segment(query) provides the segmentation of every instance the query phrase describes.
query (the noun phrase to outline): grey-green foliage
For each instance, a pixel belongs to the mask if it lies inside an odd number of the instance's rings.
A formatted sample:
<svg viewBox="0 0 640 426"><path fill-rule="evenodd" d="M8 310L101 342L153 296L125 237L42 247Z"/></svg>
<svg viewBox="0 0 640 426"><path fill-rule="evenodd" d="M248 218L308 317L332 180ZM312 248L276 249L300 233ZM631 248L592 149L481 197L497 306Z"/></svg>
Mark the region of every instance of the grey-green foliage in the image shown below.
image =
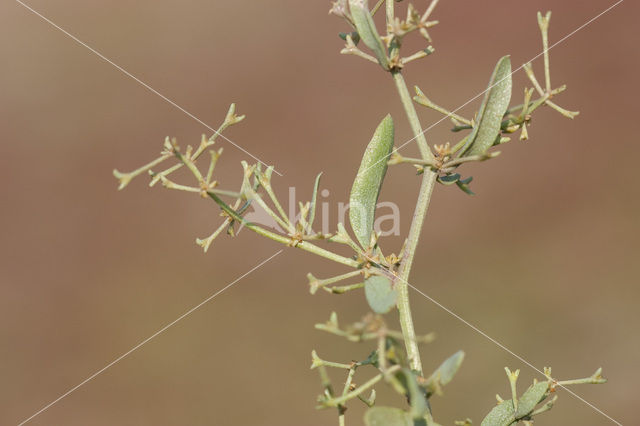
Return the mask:
<svg viewBox="0 0 640 426"><path fill-rule="evenodd" d="M373 228L377 201L387 169L387 159L393 147L394 139L394 127L392 117L388 114L380 123L365 151L358 172L354 181L350 195L349 220L357 239L363 248L367 248L370 244Z"/></svg>
<svg viewBox="0 0 640 426"><path fill-rule="evenodd" d="M389 69L389 60L387 56L386 49L379 35L374 22L370 13L367 0L349 0L350 12L359 37L374 54L379 63L385 70Z"/></svg>
<svg viewBox="0 0 640 426"><path fill-rule="evenodd" d="M310 229L312 229L314 224L316 207L317 201L317 197L320 181L322 175L321 171L317 176L314 183L312 197L309 210L310 211L309 216L308 224Z"/></svg>
<svg viewBox="0 0 640 426"><path fill-rule="evenodd" d="M550 383L547 381L532 384L523 395L517 399L517 409L512 399L502 401L490 411L488 415L482 421L481 426L509 426L521 420L529 418L536 406L547 398L549 394Z"/></svg>
<svg viewBox="0 0 640 426"><path fill-rule="evenodd" d="M366 300L373 311L379 314L384 314L388 312L396 305L397 295L397 290L393 288L392 284L390 279L384 276L374 275L365 279L364 285Z"/></svg>
<svg viewBox="0 0 640 426"><path fill-rule="evenodd" d="M320 279L308 274L312 293L321 288L335 295L362 289L373 312L363 316L361 320L341 328L334 312L326 324L317 324L316 328L354 342L374 343L371 354L365 361L332 362L323 360L313 350L311 367L319 372L323 390L318 399L318 408L337 408L339 425L344 425L347 404L357 399L369 407L364 419L367 426L437 426L430 409L430 397L442 394L442 388L452 380L464 360L464 352L458 351L447 359L430 375L424 375L418 344L432 342L432 335L416 336L409 306L409 276L435 183L457 186L469 194L471 177L464 179L456 170L465 163L495 158L498 153L488 151L493 145L509 141L507 135L520 130L520 140L527 140L532 111L545 105L572 119L578 114L553 103L550 99L565 90L565 85L553 89L550 82L547 32L550 14L538 16L543 42L545 78L543 88L536 78L531 63L522 66L533 87L525 89L523 103L509 108L512 87L510 59L507 55L498 61L475 119L468 119L433 103L418 89L416 102L452 118L455 132L468 131L468 136L452 146L447 142L429 145L401 73L408 63L425 57L434 51L431 46L413 53L403 51L403 41L409 33L417 33L431 43L427 30L438 22L429 18L439 0L433 0L422 14L410 3L404 19L394 12L395 1L378 1L371 11L366 0L335 0L331 11L344 19L354 32L341 34L347 45L342 53L351 54L380 65L393 79L420 151L421 158L404 158L397 152L389 158L394 142L394 125L390 116L386 116L379 125L365 151L351 191L349 217L355 240L348 233L341 222L333 234L313 231L320 175L315 180L311 201L299 204L300 215L292 219L288 216L271 183L273 168L242 162L243 174L239 190L223 189L213 175L221 150L212 150L217 137L229 127L242 121L244 116L235 114L235 105L231 105L223 122L211 138L203 135L199 145L181 150L175 139L166 139L159 157L128 174L113 170L122 190L134 177L149 173L152 186L160 181L165 188L184 191L213 199L222 210L222 221L208 237L197 240L205 251L219 234L236 235L235 229L242 226L273 241L323 257L351 270L336 276ZM417 167L422 180L409 233L399 253L383 254L383 248L373 232L377 202L388 164L408 163ZM518 373L508 370L512 399L500 401L483 420L483 426L507 426L520 421L527 421L552 407L556 397L548 399L555 386L589 383L604 383L600 369L588 378L557 382L545 368L546 381L534 384L518 398L516 387ZM408 404L405 409L376 406L376 388L381 382L391 386ZM275 231L247 219L249 205L257 205L282 228ZM186 168L196 181L190 184L175 183L173 172ZM386 31L381 38L372 16L382 10L386 11ZM398 308L400 330L393 330L383 314ZM346 380L340 380L341 389L332 384L328 368L346 373ZM361 367L376 373L368 379L353 378ZM346 256L330 248L341 244L353 251ZM207 153L210 161L204 170L198 160ZM173 159L175 164L155 170ZM345 285L336 284L351 279L358 280ZM471 421L466 420L455 424L468 426ZM361 50L364 44L372 54ZM321 247L328 240L327 248Z"/></svg>
<svg viewBox="0 0 640 426"><path fill-rule="evenodd" d="M414 424L412 417L406 412L398 408L381 406L377 406L368 409L365 414L364 419L366 426L413 426Z"/></svg>
<svg viewBox="0 0 640 426"><path fill-rule="evenodd" d="M476 121L471 132L468 136L466 147L462 151L462 155L469 156L483 154L491 147L499 136L503 118L509 106L512 90L511 65L509 56L504 56L498 62L493 72L483 101L477 115Z"/></svg>
<svg viewBox="0 0 640 426"><path fill-rule="evenodd" d="M464 359L465 355L464 351L458 351L445 360L427 380L425 387L429 395L434 394L442 394L442 387L451 381L459 369Z"/></svg>

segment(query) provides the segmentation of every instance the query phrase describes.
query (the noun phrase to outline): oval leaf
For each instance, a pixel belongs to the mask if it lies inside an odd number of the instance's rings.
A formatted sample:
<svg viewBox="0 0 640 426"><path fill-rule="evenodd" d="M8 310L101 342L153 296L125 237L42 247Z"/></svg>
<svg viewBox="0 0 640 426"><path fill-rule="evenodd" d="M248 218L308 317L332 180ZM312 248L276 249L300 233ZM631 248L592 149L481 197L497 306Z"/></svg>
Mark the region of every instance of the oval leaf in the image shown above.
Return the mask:
<svg viewBox="0 0 640 426"><path fill-rule="evenodd" d="M501 123L510 101L512 89L511 64L509 56L504 56L498 62L493 72L489 85L477 116L475 125L467 141L467 145L461 154L467 156L484 154L494 143L500 132Z"/></svg>
<svg viewBox="0 0 640 426"><path fill-rule="evenodd" d="M349 0L349 4L352 18L357 31L361 39L369 49L371 49L381 66L386 70L390 69L389 61L387 56L385 47L378 33L374 22L370 13L367 0Z"/></svg>
<svg viewBox="0 0 640 426"><path fill-rule="evenodd" d="M516 418L520 419L531 413L540 402L545 399L550 384L546 381L537 383L529 387L525 393L519 398L516 414Z"/></svg>
<svg viewBox="0 0 640 426"><path fill-rule="evenodd" d="M508 426L515 422L515 415L512 400L506 400L494 407L489 413L482 421L481 426Z"/></svg>
<svg viewBox="0 0 640 426"><path fill-rule="evenodd" d="M442 386L448 384L453 378L459 369L464 359L465 355L464 351L458 351L444 361L427 380L426 386L430 395L431 394L435 393L440 395Z"/></svg>
<svg viewBox="0 0 640 426"><path fill-rule="evenodd" d="M388 312L396 305L397 297L397 291L392 288L392 284L390 279L386 277L377 275L373 275L365 279L364 285L366 298L369 305L373 311L379 314L383 314Z"/></svg>
<svg viewBox="0 0 640 426"><path fill-rule="evenodd" d="M370 244L371 236L373 229L376 205L382 184L387 168L387 159L392 149L394 141L394 129L392 117L388 114L378 126L363 156L359 170L352 187L350 198L349 217L352 229L363 248L367 248Z"/></svg>
<svg viewBox="0 0 640 426"><path fill-rule="evenodd" d="M364 417L365 426L413 426L413 421L410 415L401 409L389 407L372 407L367 410Z"/></svg>

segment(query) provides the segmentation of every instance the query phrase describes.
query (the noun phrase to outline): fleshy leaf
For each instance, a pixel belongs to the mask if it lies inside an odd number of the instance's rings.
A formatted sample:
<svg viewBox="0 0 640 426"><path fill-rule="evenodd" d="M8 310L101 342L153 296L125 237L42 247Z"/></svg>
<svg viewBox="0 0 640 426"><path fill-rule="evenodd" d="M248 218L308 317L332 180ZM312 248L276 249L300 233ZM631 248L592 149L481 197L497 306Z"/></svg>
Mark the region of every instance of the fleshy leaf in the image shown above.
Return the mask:
<svg viewBox="0 0 640 426"><path fill-rule="evenodd" d="M368 0L349 0L349 4L352 18L360 38L373 53L380 64L387 71L390 66L385 47L379 35L372 17L369 11Z"/></svg>
<svg viewBox="0 0 640 426"><path fill-rule="evenodd" d="M457 173L453 174L452 174L439 177L439 179L442 183L446 184L450 184L454 183L460 179L461 175Z"/></svg>
<svg viewBox="0 0 640 426"><path fill-rule="evenodd" d="M363 366L364 365L372 365L376 367L379 365L379 359L378 352L379 351L375 350L370 353L370 355L363 361L359 361L359 365Z"/></svg>
<svg viewBox="0 0 640 426"><path fill-rule="evenodd" d="M531 413L538 404L546 397L549 386L549 382L545 381L543 382L539 382L530 386L527 390L519 399L516 414L516 418L521 418Z"/></svg>
<svg viewBox="0 0 640 426"><path fill-rule="evenodd" d="M364 285L366 298L371 309L378 314L383 314L388 312L396 305L397 297L397 291L392 286L391 280L386 277L377 275L373 275L365 279Z"/></svg>
<svg viewBox="0 0 640 426"><path fill-rule="evenodd" d="M406 384L408 389L411 408L411 415L413 419L418 419L423 418L428 409L428 403L423 389L419 387L415 374L411 370L404 368L403 372L406 379Z"/></svg>
<svg viewBox="0 0 640 426"><path fill-rule="evenodd" d="M368 409L365 414L364 419L366 426L413 426L413 421L410 415L401 409L390 407L384 407L373 407Z"/></svg>
<svg viewBox="0 0 640 426"><path fill-rule="evenodd" d="M465 355L464 351L458 351L444 361L427 380L426 386L430 394L437 393L441 393L441 388L452 380L459 369L464 359Z"/></svg>
<svg viewBox="0 0 640 426"><path fill-rule="evenodd" d="M493 72L489 85L477 116L476 122L463 150L462 155L467 156L484 154L494 143L499 134L503 117L509 105L512 89L511 64L509 56L504 56L498 62Z"/></svg>
<svg viewBox="0 0 640 426"><path fill-rule="evenodd" d="M394 129L392 117L388 114L378 126L363 156L360 167L353 184L350 197L349 217L352 229L363 248L367 248L370 244L373 228L377 201L387 168L387 159L393 146L394 138Z"/></svg>
<svg viewBox="0 0 640 426"><path fill-rule="evenodd" d="M310 230L312 229L313 224L315 217L315 213L317 201L317 194L319 186L321 175L322 177L322 172L320 172L317 176L315 180L314 186L311 203L310 204L310 214L308 222Z"/></svg>
<svg viewBox="0 0 640 426"><path fill-rule="evenodd" d="M505 400L493 408L486 417L482 420L481 426L508 426L515 422L515 414L512 401L510 400Z"/></svg>
<svg viewBox="0 0 640 426"><path fill-rule="evenodd" d="M469 184L473 179L473 177L469 177L465 179L461 179L455 182L458 187L459 188L464 192L469 195L475 195L475 193L470 189Z"/></svg>

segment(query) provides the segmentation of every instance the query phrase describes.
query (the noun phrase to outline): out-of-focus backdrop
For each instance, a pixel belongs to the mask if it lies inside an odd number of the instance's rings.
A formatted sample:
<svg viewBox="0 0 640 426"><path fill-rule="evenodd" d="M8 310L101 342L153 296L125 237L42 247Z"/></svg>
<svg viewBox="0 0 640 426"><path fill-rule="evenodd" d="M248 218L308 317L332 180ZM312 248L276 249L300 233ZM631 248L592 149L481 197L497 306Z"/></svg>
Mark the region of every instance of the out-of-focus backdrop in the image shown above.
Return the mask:
<svg viewBox="0 0 640 426"><path fill-rule="evenodd" d="M148 187L144 176L119 193L111 169L132 170L157 155L166 135L177 137L182 146L198 143L206 128L14 1L0 4L2 70L0 74L1 177L0 316L0 424L17 424L282 248L247 231L235 239L220 237L206 255L194 242L219 224L218 209L210 202L189 194ZM602 365L609 384L574 388L579 395L622 423L635 423L639 368L639 192L637 188L638 10L638 4L627 0L558 45L551 51L553 84L569 84L557 103L582 112L573 122L546 108L535 116L528 143L508 143L498 159L464 168L473 177L474 198L450 187L437 187L410 282L539 368L550 365L558 378L584 377ZM343 44L336 34L347 29L340 19L327 15L327 1L151 1L123 2L31 0L29 5L211 126L218 126L232 101L248 119L226 133L230 139L285 174L273 181L285 200L288 186L296 186L298 201L309 197L314 176L324 170L322 188L329 191L330 214L338 214L334 204L346 199L363 150L377 122L389 111L397 121L397 145L411 136L391 80L377 66L339 52ZM305 273L322 277L345 270L327 261L290 248L33 419L32 425L335 425L335 412L314 410L316 396L321 390L317 374L309 370L311 349L328 359L347 361L365 357L371 348L324 335L312 327L336 310L345 324L368 312L362 293L341 296L309 295ZM551 42L556 42L606 9L613 1L445 1L433 13L441 23L431 31L437 53L408 67L405 77L437 102L453 109L484 89L497 58L510 53L515 67L542 52L535 11L552 9ZM436 331L438 339L422 351L426 371L455 351L463 348L468 356L456 379L432 402L437 420L444 425L470 416L477 423L495 403L495 393L510 394L503 367L521 368L522 388L538 373L414 291L411 303L419 332ZM406 234L419 182L410 166L391 168L381 199L397 201L402 213L401 231ZM555 409L539 419L540 424L608 425L613 423L564 391ZM231 188L239 184L244 153L220 139L224 151L216 178ZM430 144L456 140L447 120L426 132ZM514 99L520 99L526 78L521 70L514 75ZM362 408L353 403L348 424L361 425ZM437 114L419 109L424 128L441 118ZM401 239L385 238L386 251L398 251ZM478 100L461 111L472 116ZM417 153L413 143L401 151L409 155ZM542 59L533 64L541 78Z"/></svg>

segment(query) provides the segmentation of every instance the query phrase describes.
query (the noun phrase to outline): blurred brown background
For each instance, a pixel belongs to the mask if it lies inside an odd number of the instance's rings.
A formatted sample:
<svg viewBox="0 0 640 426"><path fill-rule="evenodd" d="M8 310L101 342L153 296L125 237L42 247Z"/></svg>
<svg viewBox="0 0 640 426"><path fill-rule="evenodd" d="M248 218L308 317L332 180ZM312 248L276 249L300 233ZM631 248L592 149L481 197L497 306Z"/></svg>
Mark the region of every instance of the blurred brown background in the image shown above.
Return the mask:
<svg viewBox="0 0 640 426"><path fill-rule="evenodd" d="M166 134L176 136L182 144L197 144L205 128L15 2L0 4L2 67L0 85L2 236L0 251L0 424L17 424L281 248L246 231L236 239L220 238L205 256L193 240L208 234L219 221L216 207L189 194L147 188L144 176L119 193L111 169L132 170L156 155ZM640 154L636 129L638 58L637 4L628 0L552 50L552 82L570 86L557 102L582 114L572 122L547 109L536 115L528 143L509 143L499 159L465 168L478 195L470 198L454 188L438 186L410 282L537 366L551 365L559 378L584 377L601 365L610 384L573 389L623 424L635 423L638 381L639 213L636 160ZM320 170L331 202L345 201L365 144L382 115L390 111L396 119L398 144L411 136L390 78L373 64L339 54L342 44L335 34L347 28L338 18L327 16L327 1L161 1L116 2L31 0L31 6L212 126L217 126L231 101L249 118L226 135L285 174L274 180L284 198L288 186L298 186L298 200L309 196L313 179ZM335 412L313 410L320 383L309 367L313 347L325 358L344 361L367 357L370 347L346 343L312 329L336 309L344 322L357 319L368 310L361 294L309 296L305 275L309 271L322 277L345 270L323 259L290 249L29 422L34 425L336 425ZM535 11L552 9L551 42L557 41L611 5L612 1L444 1L433 15L442 23L431 31L437 53L407 69L408 84L418 84L435 101L454 108L484 89L496 59L509 52L516 67L541 51ZM426 371L459 348L467 352L467 361L443 397L432 400L437 420L446 425L470 416L477 424L495 403L494 394L509 394L503 367L521 368L522 386L536 376L535 372L415 292L412 303L417 329L436 332L439 340L422 350ZM393 167L381 199L397 201L402 210L402 231L406 234L419 182L410 167ZM538 423L604 425L613 423L561 390L559 404ZM216 176L229 187L239 184L241 152L220 139L225 151ZM426 133L431 144L455 140L446 121ZM519 101L526 78L521 70L515 76L514 99ZM360 425L362 409L354 403L348 425ZM424 127L441 117L420 109ZM398 251L401 239L387 238L387 251ZM534 66L542 79L541 58ZM463 110L471 116L478 102ZM402 153L416 153L414 143Z"/></svg>

